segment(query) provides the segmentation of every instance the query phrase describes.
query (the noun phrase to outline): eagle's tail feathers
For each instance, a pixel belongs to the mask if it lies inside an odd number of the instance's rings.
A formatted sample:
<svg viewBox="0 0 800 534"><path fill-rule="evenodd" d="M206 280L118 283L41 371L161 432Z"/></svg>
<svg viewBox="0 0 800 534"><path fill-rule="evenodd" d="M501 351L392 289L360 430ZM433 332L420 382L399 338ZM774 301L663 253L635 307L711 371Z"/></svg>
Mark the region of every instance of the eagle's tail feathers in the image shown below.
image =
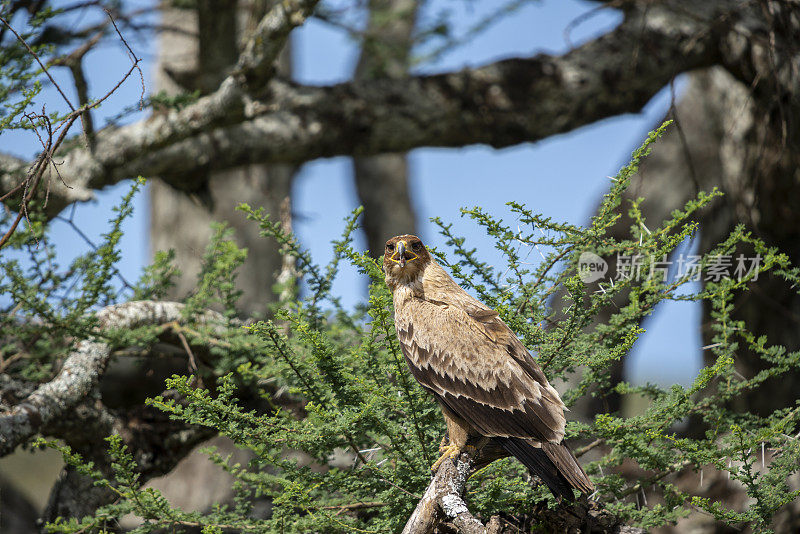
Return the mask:
<svg viewBox="0 0 800 534"><path fill-rule="evenodd" d="M556 497L560 497L570 501L574 501L573 487L585 493L590 493L594 490L593 485L568 447L564 444L546 443L539 447L535 447L525 439L512 437L508 438L493 438L509 453L518 459L535 475L539 477Z"/></svg>
<svg viewBox="0 0 800 534"><path fill-rule="evenodd" d="M590 494L595 491L593 484L570 449L563 443L549 443L542 443L542 449L547 456L553 463L559 471L572 487L586 494Z"/></svg>
<svg viewBox="0 0 800 534"><path fill-rule="evenodd" d="M574 501L574 495L571 486L555 465L544 452L541 448L535 447L523 439L522 438L495 438L505 450L523 463L532 474L539 477L556 497L560 497L570 501Z"/></svg>

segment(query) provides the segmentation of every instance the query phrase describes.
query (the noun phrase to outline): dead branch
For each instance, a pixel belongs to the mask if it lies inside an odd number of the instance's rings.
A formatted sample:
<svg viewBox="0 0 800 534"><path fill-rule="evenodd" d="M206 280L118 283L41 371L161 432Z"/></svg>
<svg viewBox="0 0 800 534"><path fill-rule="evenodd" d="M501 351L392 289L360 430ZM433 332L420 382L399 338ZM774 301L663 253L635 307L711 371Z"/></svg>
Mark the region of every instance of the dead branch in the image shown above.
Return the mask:
<svg viewBox="0 0 800 534"><path fill-rule="evenodd" d="M465 534L492 534L501 532L502 528L499 519L493 516L486 526L477 518L473 516L463 498L469 476L478 469L484 466L496 457L490 450L492 445L486 442L483 446L479 445L473 452L462 454L455 462L449 459L442 462L403 530L403 534L418 534L435 532L440 525L445 524L452 530ZM643 529L625 525L595 502L583 499L573 503L562 502L558 508L551 510L545 506L532 512L550 532L620 534L645 534Z"/></svg>
<svg viewBox="0 0 800 534"><path fill-rule="evenodd" d="M128 50L132 63L131 67L112 89L95 102L83 102L77 110L67 97L62 89L52 77L41 59L25 40L10 24L5 18L0 17L3 27L10 30L38 63L48 78L58 91L71 111L54 127L44 109L38 114L29 114L27 117L40 140L43 150L36 159L24 176L9 177L0 171L0 186L10 185L7 190L4 186L0 191L5 191L1 199L8 200L21 190L22 192L17 215L10 227L0 239L0 249L6 244L15 231L23 217L27 218L28 203L33 199L42 180L46 175L47 191L45 198L45 207L49 198L51 185L55 181L53 175L57 176L62 187L71 191L71 186L64 181L58 168L53 160L53 156L65 139L75 121L82 118L88 139L92 128L89 115L90 110L98 106L115 92L129 77L136 70L141 71L138 64L140 60L133 52L109 14L109 18L119 37ZM39 121L48 129L46 138L41 137L36 130ZM76 84L80 83L80 58L78 61ZM91 38L87 46L87 50L93 46ZM75 53L85 54L81 47ZM13 166L18 168L17 164L11 158ZM142 76L142 90L144 94L144 85ZM77 194L85 197L85 192ZM7 158L0 158L1 163ZM81 86L77 91L81 94ZM88 98L85 93L83 97Z"/></svg>
<svg viewBox="0 0 800 534"><path fill-rule="evenodd" d="M85 399L94 389L105 370L110 354L110 346L99 337L80 341L73 352L66 359L59 373L49 382L39 387L24 400L0 414L0 457L8 454L46 426L60 418ZM145 325L155 325L176 321L183 321L181 314L182 304L171 302L139 301L110 306L97 314L99 331L110 328L134 328ZM222 315L210 311L193 319L202 323L223 323Z"/></svg>
<svg viewBox="0 0 800 534"><path fill-rule="evenodd" d="M497 148L541 139L608 117L639 110L678 73L721 63L743 80L753 80L761 67L758 59L768 44L761 38L767 24L756 5L734 1L698 2L675 0L641 7L632 3L622 24L614 30L563 55L512 59L458 72L390 80L361 80L329 87L302 87L273 78L252 93L244 73L262 72L275 46L255 50L264 32L284 38L313 4L299 2L294 16L273 10L265 17L241 61L239 70L223 81L217 91L180 110L173 110L136 124L97 132L95 153L78 148L68 153L60 170L74 189L53 186L50 214L95 190L135 175L160 176L177 188L195 190L203 184L194 183L202 170L215 170L255 163L297 163L323 157L401 152L423 146L455 147L482 142ZM0 194L19 183L18 171L3 166L0 171ZM788 71L784 77L790 86L795 77Z"/></svg>
<svg viewBox="0 0 800 534"><path fill-rule="evenodd" d="M438 523L449 520L459 531L467 534L485 534L499 532L499 529L490 531L477 519L469 511L462 497L465 489L467 480L475 463L475 459L470 454L464 453L454 462L450 459L445 460L440 466L403 530L403 534L413 534L433 532ZM500 525L495 521L493 525Z"/></svg>
<svg viewBox="0 0 800 534"><path fill-rule="evenodd" d="M283 49L291 31L304 23L314 10L319 0L288 0L281 2L277 2L274 6L261 20L246 45L238 60L234 75L243 76L251 87L261 88L275 73L276 62L280 53Z"/></svg>

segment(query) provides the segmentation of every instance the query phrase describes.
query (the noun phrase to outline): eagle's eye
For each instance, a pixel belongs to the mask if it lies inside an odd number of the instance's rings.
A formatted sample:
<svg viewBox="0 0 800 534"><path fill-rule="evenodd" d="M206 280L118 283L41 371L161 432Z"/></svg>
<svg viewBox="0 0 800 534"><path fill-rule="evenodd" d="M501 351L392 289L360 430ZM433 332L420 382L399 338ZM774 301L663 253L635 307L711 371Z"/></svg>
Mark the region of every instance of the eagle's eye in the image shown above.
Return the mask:
<svg viewBox="0 0 800 534"><path fill-rule="evenodd" d="M394 248L395 248L393 244L387 244L386 246L386 250L390 252L394 250Z"/></svg>
<svg viewBox="0 0 800 534"><path fill-rule="evenodd" d="M413 251L418 251L420 250L422 246L421 242L417 241L417 242L412 243L411 247Z"/></svg>

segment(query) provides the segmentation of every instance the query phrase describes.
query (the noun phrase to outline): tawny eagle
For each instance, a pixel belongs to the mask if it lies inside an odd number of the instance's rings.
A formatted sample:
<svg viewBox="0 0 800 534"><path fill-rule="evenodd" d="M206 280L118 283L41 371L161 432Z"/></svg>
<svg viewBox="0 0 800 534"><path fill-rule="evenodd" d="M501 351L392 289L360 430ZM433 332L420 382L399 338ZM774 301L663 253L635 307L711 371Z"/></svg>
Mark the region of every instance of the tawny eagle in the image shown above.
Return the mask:
<svg viewBox="0 0 800 534"><path fill-rule="evenodd" d="M549 383L538 364L511 329L499 318L498 313L474 298L461 288L431 256L419 238L412 234L390 238L386 244L383 264L386 281L393 294L396 331L405 359L415 379L436 398L440 405L448 428L449 445L442 448L443 455L434 466L434 470L445 457L455 458L465 449L468 439L480 436L489 438L492 445L517 458L546 484L555 496L573 499L572 487L588 494L593 491L593 485L571 451L563 441L565 430L564 405L558 393Z"/></svg>

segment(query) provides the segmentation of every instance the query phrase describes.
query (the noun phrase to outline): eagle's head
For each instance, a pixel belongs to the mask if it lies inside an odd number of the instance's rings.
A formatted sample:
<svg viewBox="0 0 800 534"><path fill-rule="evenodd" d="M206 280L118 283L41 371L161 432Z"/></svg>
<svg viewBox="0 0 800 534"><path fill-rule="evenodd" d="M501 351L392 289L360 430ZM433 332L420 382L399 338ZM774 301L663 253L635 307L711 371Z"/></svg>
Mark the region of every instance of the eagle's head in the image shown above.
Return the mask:
<svg viewBox="0 0 800 534"><path fill-rule="evenodd" d="M386 242L383 263L383 267L387 284L393 289L399 285L412 283L420 279L427 265L432 261L429 253L419 237L412 235L402 235L391 238Z"/></svg>

